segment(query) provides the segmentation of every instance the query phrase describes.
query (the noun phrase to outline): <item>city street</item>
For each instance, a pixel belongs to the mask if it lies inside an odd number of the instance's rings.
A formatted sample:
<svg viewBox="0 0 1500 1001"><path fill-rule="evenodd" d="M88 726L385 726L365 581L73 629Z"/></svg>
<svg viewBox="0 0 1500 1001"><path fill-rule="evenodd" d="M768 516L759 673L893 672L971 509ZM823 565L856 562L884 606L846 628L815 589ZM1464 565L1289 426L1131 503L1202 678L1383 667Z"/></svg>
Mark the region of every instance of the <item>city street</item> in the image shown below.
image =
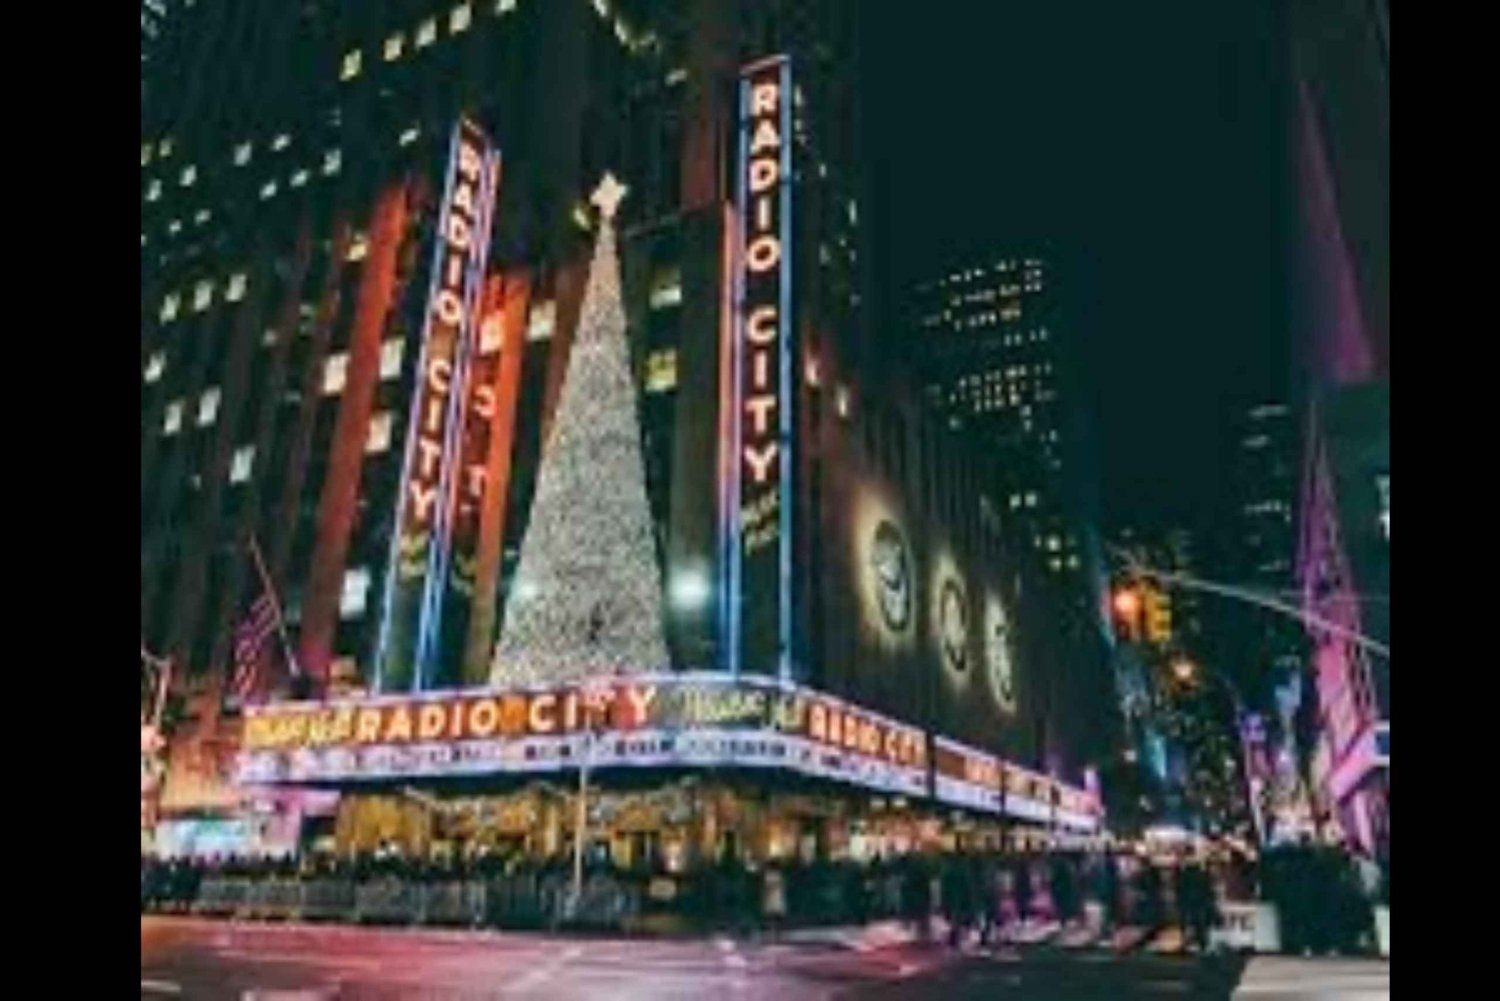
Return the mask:
<svg viewBox="0 0 1500 1001"><path fill-rule="evenodd" d="M501 998L732 1001L739 999L942 999L946 1001L1000 997L1043 999L1230 998L1242 964L1235 959L1203 960L1149 956L1118 957L1099 951L1068 953L1049 951L956 956L943 949L891 943L862 949L828 944L745 942L726 939L656 940L586 939L527 934L254 924L149 916L142 919L141 998L179 997L205 1001L270 1001L422 998L426 1001L476 1001Z"/></svg>

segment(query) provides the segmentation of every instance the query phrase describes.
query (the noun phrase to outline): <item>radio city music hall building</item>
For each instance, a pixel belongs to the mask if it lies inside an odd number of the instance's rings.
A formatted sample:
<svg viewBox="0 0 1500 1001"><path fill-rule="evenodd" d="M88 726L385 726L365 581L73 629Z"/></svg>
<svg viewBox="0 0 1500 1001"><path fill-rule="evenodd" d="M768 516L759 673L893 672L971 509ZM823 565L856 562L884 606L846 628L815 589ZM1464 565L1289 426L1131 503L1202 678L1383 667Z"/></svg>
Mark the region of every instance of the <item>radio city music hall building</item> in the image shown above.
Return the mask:
<svg viewBox="0 0 1500 1001"><path fill-rule="evenodd" d="M304 788L338 793L335 815L318 822L342 852L394 838L416 852L441 843L553 854L567 845L575 764L586 750L599 773L593 828L617 861L692 864L732 845L757 857L803 851L858 854L958 834L995 839L1008 827L1096 831L1101 811L1081 779L1093 754L1086 706L1110 700L1101 657L1097 693L1057 679L1089 676L1057 665L1093 654L1060 648L1049 630L1051 608L979 487L979 462L879 371L869 312L860 138L846 62L859 56L854 4L517 3L362 6L357 16L307 4L295 28L264 14L200 5L224 22L214 38L299 38L291 78L256 98L258 115L281 111L286 125L251 126L186 96L143 124L143 635L185 665L188 713L176 743L222 753L226 781L166 779L165 812L222 809ZM595 225L585 197L606 166L632 187L619 216L622 293L637 383L648 500L659 540L669 660L598 687L487 684L547 437L580 315ZM238 710L221 699L233 624L257 591L243 544L253 532L284 605L297 661L311 685ZM443 569L421 590L398 587L403 562ZM243 83L228 69L217 85L232 96Z"/></svg>

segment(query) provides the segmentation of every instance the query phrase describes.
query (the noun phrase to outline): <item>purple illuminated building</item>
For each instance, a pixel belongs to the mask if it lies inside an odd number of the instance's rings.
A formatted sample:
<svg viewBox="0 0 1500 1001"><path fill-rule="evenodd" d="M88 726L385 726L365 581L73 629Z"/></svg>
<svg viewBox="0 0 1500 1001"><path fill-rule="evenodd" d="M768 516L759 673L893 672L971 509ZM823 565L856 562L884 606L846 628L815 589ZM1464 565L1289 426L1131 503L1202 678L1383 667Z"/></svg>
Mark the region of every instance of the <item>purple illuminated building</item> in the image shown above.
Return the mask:
<svg viewBox="0 0 1500 1001"><path fill-rule="evenodd" d="M1313 678L1317 695L1312 780L1326 815L1353 848L1388 858L1390 803L1389 752L1389 24L1388 3L1292 4L1294 135L1297 203L1295 319L1307 375L1307 419L1300 510L1298 575L1308 620Z"/></svg>

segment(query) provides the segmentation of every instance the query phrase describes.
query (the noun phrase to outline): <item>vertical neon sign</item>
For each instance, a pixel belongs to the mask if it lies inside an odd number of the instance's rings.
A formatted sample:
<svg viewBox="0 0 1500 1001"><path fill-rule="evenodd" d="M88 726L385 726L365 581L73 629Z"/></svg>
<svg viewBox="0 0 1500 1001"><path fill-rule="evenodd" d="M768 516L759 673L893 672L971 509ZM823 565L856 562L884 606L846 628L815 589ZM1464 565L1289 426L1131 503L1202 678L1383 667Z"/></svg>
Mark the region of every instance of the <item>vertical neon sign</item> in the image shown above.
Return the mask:
<svg viewBox="0 0 1500 1001"><path fill-rule="evenodd" d="M722 644L728 669L790 677L792 604L791 600L793 432L791 290L792 100L789 58L777 55L742 69L739 96L739 140L735 257L732 269L734 325L727 376L728 457L722 468L726 477L723 560L725 577Z"/></svg>
<svg viewBox="0 0 1500 1001"><path fill-rule="evenodd" d="M376 663L376 688L386 691L430 686L440 651L440 619L455 495L461 474L454 459L462 429L475 298L485 264L499 157L476 124L461 118L455 127L433 253L433 273L424 320L423 338L408 425L403 469L384 596Z"/></svg>

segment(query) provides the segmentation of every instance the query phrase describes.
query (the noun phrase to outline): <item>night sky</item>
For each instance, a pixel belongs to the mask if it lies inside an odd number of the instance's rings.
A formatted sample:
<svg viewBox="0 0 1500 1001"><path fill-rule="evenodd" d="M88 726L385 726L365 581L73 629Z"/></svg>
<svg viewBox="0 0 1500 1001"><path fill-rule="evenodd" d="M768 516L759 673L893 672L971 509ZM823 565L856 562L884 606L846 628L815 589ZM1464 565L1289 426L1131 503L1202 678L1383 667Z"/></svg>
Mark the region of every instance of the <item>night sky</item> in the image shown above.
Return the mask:
<svg viewBox="0 0 1500 1001"><path fill-rule="evenodd" d="M1057 263L1053 278L1079 345L1102 475L1101 496L1106 524L1124 519L1173 520L1205 508L1216 483L1221 396L1286 384L1280 230L1280 135L1272 18L1256 0L1155 0L1146 4L1069 0L925 0L872 4L867 59L870 137L880 163L875 176L876 273L881 296L942 265L953 252L1043 246Z"/></svg>

